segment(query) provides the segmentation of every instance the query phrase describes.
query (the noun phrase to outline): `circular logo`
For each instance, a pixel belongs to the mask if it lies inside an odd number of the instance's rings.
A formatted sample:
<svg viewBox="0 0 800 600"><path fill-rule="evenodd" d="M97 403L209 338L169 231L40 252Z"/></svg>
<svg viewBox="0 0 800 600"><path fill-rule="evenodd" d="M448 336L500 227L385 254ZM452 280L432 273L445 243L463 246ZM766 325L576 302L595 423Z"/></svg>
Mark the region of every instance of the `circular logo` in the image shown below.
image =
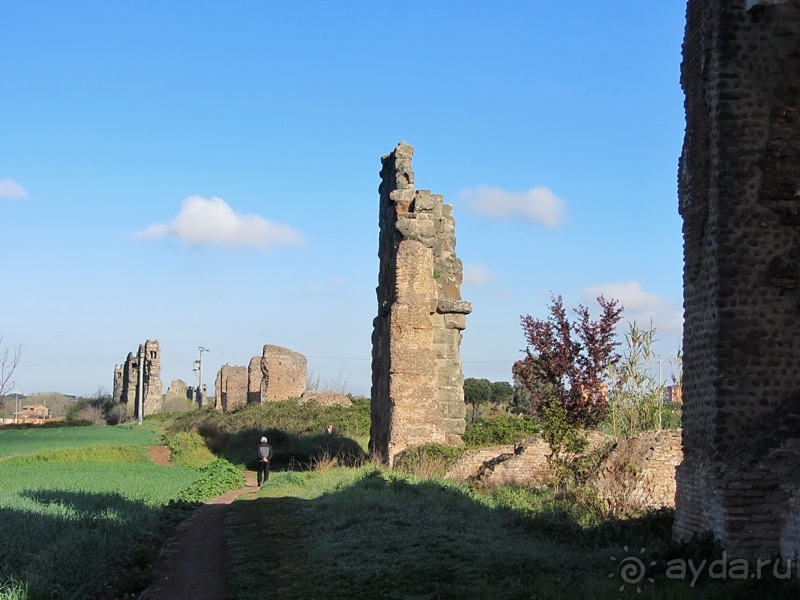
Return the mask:
<svg viewBox="0 0 800 600"><path fill-rule="evenodd" d="M626 585L631 585L636 586L637 593L641 593L641 589L638 585L641 581L645 579L647 568L642 559L634 555L628 555L619 560L614 556L611 556L611 560L618 563L616 571L609 574L609 578L619 576L623 583L620 587L618 591L624 591ZM641 548L639 554L641 556L645 554L645 548ZM654 578L648 577L647 579L650 583L654 582ZM628 546L624 546L624 552L629 552ZM656 565L655 561L651 561L650 566Z"/></svg>

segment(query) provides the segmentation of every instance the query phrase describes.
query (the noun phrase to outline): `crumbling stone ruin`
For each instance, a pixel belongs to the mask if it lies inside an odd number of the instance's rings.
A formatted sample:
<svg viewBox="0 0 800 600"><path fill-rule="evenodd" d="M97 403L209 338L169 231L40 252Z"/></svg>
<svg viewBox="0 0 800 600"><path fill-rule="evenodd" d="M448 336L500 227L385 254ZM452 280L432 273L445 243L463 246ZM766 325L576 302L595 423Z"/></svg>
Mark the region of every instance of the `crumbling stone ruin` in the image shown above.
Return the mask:
<svg viewBox="0 0 800 600"><path fill-rule="evenodd" d="M272 345L264 345L260 364L262 377L261 384L261 402L268 402L279 401L295 397L299 398L306 388L307 382L307 361L306 356L283 347Z"/></svg>
<svg viewBox="0 0 800 600"><path fill-rule="evenodd" d="M127 405L127 417L138 417L138 382L140 362L139 357L143 357L143 417L162 412L163 403L162 388L160 377L160 348L157 340L147 340L145 344L141 344L137 353L129 353L123 366L116 365L114 373L114 398L120 397L120 402Z"/></svg>
<svg viewBox="0 0 800 600"><path fill-rule="evenodd" d="M262 401L262 385L264 377L261 368L262 356L254 356L251 360L248 366L248 393L247 402L260 404Z"/></svg>
<svg viewBox="0 0 800 600"><path fill-rule="evenodd" d="M186 383L180 379L176 379L171 382L167 389L165 396L165 401L174 401L191 399L191 396L189 388Z"/></svg>
<svg viewBox="0 0 800 600"><path fill-rule="evenodd" d="M307 360L304 355L283 347L271 345L264 345L261 356L252 357L247 367L223 365L217 374L216 383L215 405L217 410L228 411L249 403L259 404L300 397L306 389Z"/></svg>
<svg viewBox="0 0 800 600"><path fill-rule="evenodd" d="M215 409L222 411L228 411L247 404L248 398L248 371L247 367L241 366L231 366L227 364L221 366L218 372L215 384L216 391L215 396Z"/></svg>
<svg viewBox="0 0 800 600"><path fill-rule="evenodd" d="M113 394L112 396L114 404L119 404L122 402L123 384L123 367L120 365L115 365L114 371L113 390Z"/></svg>
<svg viewBox="0 0 800 600"><path fill-rule="evenodd" d="M310 404L320 406L339 406L344 408L348 408L352 407L352 401L347 395L340 393L331 391L309 390L305 390L299 398L298 405L302 406L306 404Z"/></svg>
<svg viewBox="0 0 800 600"><path fill-rule="evenodd" d="M602 502L611 508L625 507L652 508L675 506L675 469L681 460L681 430L675 429L643 432L629 438L616 441L598 431L589 432L584 454L599 453L598 463L586 484ZM475 485L488 487L503 486L540 486L552 484L555 473L554 463L550 459L552 450L539 434L519 444L496 446L466 451L448 470L445 477L453 480L468 481Z"/></svg>
<svg viewBox="0 0 800 600"><path fill-rule="evenodd" d="M731 555L754 560L776 556L796 560L800 551L800 420L800 3L796 0L688 0L682 73L687 125L679 171L679 209L684 221L684 298L683 463L678 467L674 536L680 541L710 530Z"/></svg>
<svg viewBox="0 0 800 600"><path fill-rule="evenodd" d="M471 304L461 299L462 265L455 253L455 222L452 215L452 207L443 203L443 197L426 190L415 190L412 166L413 147L401 142L394 151L382 158L379 218L379 283L377 289L378 311L372 335L371 450L391 465L396 454L406 448L429 443L459 444L465 428L465 411L460 353L461 331L466 327L466 315L471 312Z"/></svg>

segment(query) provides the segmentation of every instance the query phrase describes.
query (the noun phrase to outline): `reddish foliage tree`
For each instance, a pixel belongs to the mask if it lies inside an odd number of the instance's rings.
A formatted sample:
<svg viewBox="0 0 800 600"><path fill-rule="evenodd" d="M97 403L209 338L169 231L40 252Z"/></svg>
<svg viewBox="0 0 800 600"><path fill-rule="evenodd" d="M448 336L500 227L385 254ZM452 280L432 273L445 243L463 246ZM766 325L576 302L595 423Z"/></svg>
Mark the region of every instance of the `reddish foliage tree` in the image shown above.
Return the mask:
<svg viewBox="0 0 800 600"><path fill-rule="evenodd" d="M535 319L528 315L520 318L527 342L526 357L514 364L512 372L532 394L532 409L537 413L547 403L553 401L560 403L566 411L570 424L592 427L601 421L607 409L605 375L610 364L614 364L621 358L614 350L620 343L614 340L614 327L621 318L622 309L616 300L607 301L602 295L596 299L603 312L595 322L591 320L588 308L582 305L575 309L578 318L574 324L569 322L561 297L551 296L550 316L545 320Z"/></svg>

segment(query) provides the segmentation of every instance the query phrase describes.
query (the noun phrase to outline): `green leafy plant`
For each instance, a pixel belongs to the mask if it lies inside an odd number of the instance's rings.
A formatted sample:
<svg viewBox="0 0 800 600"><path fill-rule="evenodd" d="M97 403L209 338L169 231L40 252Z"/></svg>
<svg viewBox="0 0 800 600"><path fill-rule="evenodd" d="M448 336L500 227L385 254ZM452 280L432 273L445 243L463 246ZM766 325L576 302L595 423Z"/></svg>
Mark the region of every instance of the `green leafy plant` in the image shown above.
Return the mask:
<svg viewBox="0 0 800 600"><path fill-rule="evenodd" d="M480 419L474 423L468 424L463 435L462 439L468 448L519 443L531 437L540 431L540 421L529 415L500 415L491 419Z"/></svg>
<svg viewBox="0 0 800 600"><path fill-rule="evenodd" d="M622 309L615 300L608 301L602 296L596 298L602 312L598 319L592 320L586 307L580 304L575 311L579 319L570 323L560 296L553 296L548 319L535 319L530 316L521 317L521 322L527 342L526 357L513 365L513 374L530 390L533 410L538 412L547 404L557 401L565 410L565 418L574 425L592 427L602 420L606 410L605 385L608 368L620 359L615 351L616 345L614 327L621 317Z"/></svg>
<svg viewBox="0 0 800 600"><path fill-rule="evenodd" d="M657 380L653 372L654 355L652 349L656 330L652 325L647 329L640 328L634 320L629 326L629 330L625 335L625 347L622 358L619 362L609 365L610 384L607 400L608 405L607 420L614 437L629 437L639 432L663 427L663 422L665 386Z"/></svg>
<svg viewBox="0 0 800 600"><path fill-rule="evenodd" d="M395 468L401 471L414 474L421 477L444 476L446 471L458 458L462 454L463 450L450 446L438 444L427 444L406 449L395 457L394 462Z"/></svg>

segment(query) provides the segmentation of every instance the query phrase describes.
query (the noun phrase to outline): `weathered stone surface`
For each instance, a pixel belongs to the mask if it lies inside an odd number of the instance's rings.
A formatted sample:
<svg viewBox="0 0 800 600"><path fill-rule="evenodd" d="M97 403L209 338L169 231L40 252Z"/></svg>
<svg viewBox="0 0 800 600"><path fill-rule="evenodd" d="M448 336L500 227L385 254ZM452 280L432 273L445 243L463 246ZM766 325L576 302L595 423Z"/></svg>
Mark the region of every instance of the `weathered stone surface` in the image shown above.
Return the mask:
<svg viewBox="0 0 800 600"><path fill-rule="evenodd" d="M762 560L780 554L785 560L800 555L800 476L796 469L800 432L800 217L800 3L759 0L688 0L682 76L686 111L686 130L679 172L679 210L683 218L684 256L684 297L683 462L678 468L674 536L681 541L710 530L732 556Z"/></svg>
<svg viewBox="0 0 800 600"><path fill-rule="evenodd" d="M262 375L261 392L261 402L281 401L291 398L299 398L306 389L307 365L306 356L283 347L265 344L260 362Z"/></svg>
<svg viewBox="0 0 800 600"><path fill-rule="evenodd" d="M248 395L247 402L251 403L262 404L262 388L264 377L261 368L262 356L254 356L250 361L248 368Z"/></svg>
<svg viewBox="0 0 800 600"><path fill-rule="evenodd" d="M624 439L615 444L610 437L593 431L588 438L589 443L585 452L602 451L603 455L588 484L603 501L613 507L617 505L648 507L675 506L675 469L682 457L680 430L662 430L642 433L630 439ZM518 445L497 446L468 451L448 470L446 477L456 480L469 480L484 486L519 485L546 485L552 482L553 470L548 458L551 453L549 445L538 435Z"/></svg>
<svg viewBox="0 0 800 600"><path fill-rule="evenodd" d="M187 385L183 380L178 379L172 381L168 387L165 396L165 400L169 401L180 400L186 400L190 398L189 393L189 389Z"/></svg>
<svg viewBox="0 0 800 600"><path fill-rule="evenodd" d="M113 403L118 404L122 403L122 398L124 386L124 375L123 366L115 364L113 386Z"/></svg>
<svg viewBox="0 0 800 600"><path fill-rule="evenodd" d="M248 397L248 371L247 367L241 366L233 366L226 364L221 366L218 372L215 383L216 388L215 393L215 409L226 412L245 405Z"/></svg>
<svg viewBox="0 0 800 600"><path fill-rule="evenodd" d="M413 148L401 142L393 152L382 158L379 219L379 257L378 314L373 323L371 434L370 444L372 451L390 466L396 454L408 447L436 442L458 444L465 427L462 376L459 350L461 334L466 325L465 315L471 312L471 305L461 299L462 264L455 255L455 227L451 207L443 204L443 197L424 190L415 190L411 163Z"/></svg>
<svg viewBox="0 0 800 600"><path fill-rule="evenodd" d="M142 372L143 382L143 416L159 413L163 410L162 384L160 378L160 348L157 340L147 340L145 344L141 344L137 353L129 353L123 367L119 394L121 402L127 405L127 417L138 417L138 385L140 362L144 367ZM117 367L115 367L115 397L117 382Z"/></svg>
<svg viewBox="0 0 800 600"><path fill-rule="evenodd" d="M348 408L352 407L352 402L348 396L337 392L320 390L307 390L302 393L298 402L301 406L308 403L315 404L319 406L338 406Z"/></svg>

